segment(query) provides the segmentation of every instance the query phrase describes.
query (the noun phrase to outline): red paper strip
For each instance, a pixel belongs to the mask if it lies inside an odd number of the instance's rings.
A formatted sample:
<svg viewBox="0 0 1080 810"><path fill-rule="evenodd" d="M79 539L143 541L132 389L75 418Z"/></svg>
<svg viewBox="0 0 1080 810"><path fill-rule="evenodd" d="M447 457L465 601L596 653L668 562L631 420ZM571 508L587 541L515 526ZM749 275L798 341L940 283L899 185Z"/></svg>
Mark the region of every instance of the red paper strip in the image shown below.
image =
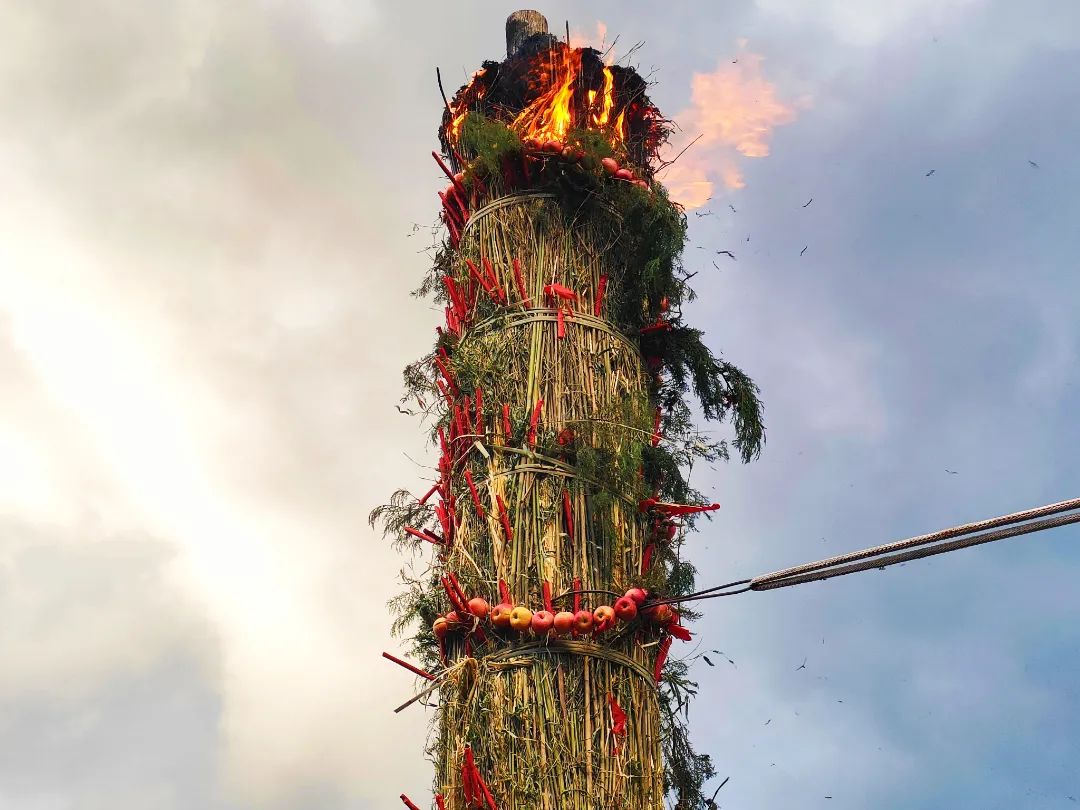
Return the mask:
<svg viewBox="0 0 1080 810"><path fill-rule="evenodd" d="M519 294L522 300L527 308L532 308L532 303L527 293L523 279L520 263L518 259L514 257L512 264L515 281Z"/></svg>
<svg viewBox="0 0 1080 810"><path fill-rule="evenodd" d="M438 491L441 484L437 483L431 487L431 489L421 498L417 500L420 505L424 505L430 497Z"/></svg>
<svg viewBox="0 0 1080 810"><path fill-rule="evenodd" d="M513 604L513 598L507 584L504 580L500 579L498 584L501 601L506 604Z"/></svg>
<svg viewBox="0 0 1080 810"><path fill-rule="evenodd" d="M499 300L505 303L506 299L505 290L499 280L489 259L485 256L482 257L482 264L485 272L490 279L491 283L491 287L495 292Z"/></svg>
<svg viewBox="0 0 1080 810"><path fill-rule="evenodd" d="M444 173L445 173L458 191L463 195L468 193L462 184L456 179L454 175L446 165L437 152L432 151L432 155L435 160Z"/></svg>
<svg viewBox="0 0 1080 810"><path fill-rule="evenodd" d="M512 543L513 539L513 534L506 506L501 495L496 495L497 504L500 515L500 520L506 539L507 544Z"/></svg>
<svg viewBox="0 0 1080 810"><path fill-rule="evenodd" d="M534 408L530 421L530 426L528 438L528 443L530 447L535 446L538 422L542 408L544 403L544 399L539 399Z"/></svg>
<svg viewBox="0 0 1080 810"><path fill-rule="evenodd" d="M382 652L382 656L387 659L412 672L429 680L435 680L435 676L386 652Z"/></svg>
<svg viewBox="0 0 1080 810"><path fill-rule="evenodd" d="M645 547L643 554L641 572L642 575L646 574L651 567L651 563L655 548L655 544L650 544Z"/></svg>
<svg viewBox="0 0 1080 810"><path fill-rule="evenodd" d="M420 810L405 794L401 794L400 798L406 807L410 810Z"/></svg>
<svg viewBox="0 0 1080 810"><path fill-rule="evenodd" d="M567 535L572 541L574 537L574 525L571 502L568 490L563 489L563 508L566 525Z"/></svg>
<svg viewBox="0 0 1080 810"><path fill-rule="evenodd" d="M670 331L674 326L669 322L659 320L654 323L640 329L639 330L639 334L644 335L660 331Z"/></svg>
<svg viewBox="0 0 1080 810"><path fill-rule="evenodd" d="M622 709L613 695L609 692L608 699L612 720L612 727L611 732L614 740L613 755L618 756L620 752L619 738L626 736L627 715L623 709Z"/></svg>
<svg viewBox="0 0 1080 810"><path fill-rule="evenodd" d="M547 612L555 613L553 606L552 599L552 590L550 581L545 580L542 584L542 589L544 608Z"/></svg>
<svg viewBox="0 0 1080 810"><path fill-rule="evenodd" d="M435 796L436 806L437 804L437 810L446 810L444 798L440 793Z"/></svg>
<svg viewBox="0 0 1080 810"><path fill-rule="evenodd" d="M410 535L435 545L443 545L444 543L443 539L425 530L418 530L412 527L404 526L404 531Z"/></svg>
<svg viewBox="0 0 1080 810"><path fill-rule="evenodd" d="M600 317L603 298L606 290L607 280L607 275L601 275L598 282L596 297L594 304L594 314L596 317Z"/></svg>
<svg viewBox="0 0 1080 810"><path fill-rule="evenodd" d="M667 629L671 634L671 635L684 641L689 641L693 638L691 632L683 626L676 624L668 624Z"/></svg>
<svg viewBox="0 0 1080 810"><path fill-rule="evenodd" d="M581 608L581 596L580 592L581 588L581 578L575 577L573 581L573 587L574 595L573 602L575 615Z"/></svg>
<svg viewBox="0 0 1080 810"><path fill-rule="evenodd" d="M508 445L511 440L512 436L512 429L510 415L510 408L509 404L503 404L502 408L502 412L504 436L504 440Z"/></svg>
<svg viewBox="0 0 1080 810"><path fill-rule="evenodd" d="M557 297L566 300L577 300L577 294L565 286L554 283L545 285L544 290L545 295L552 297Z"/></svg>
<svg viewBox="0 0 1080 810"><path fill-rule="evenodd" d="M465 470L464 476L472 497L478 516L483 519L487 516L481 502L476 488L469 470Z"/></svg>
<svg viewBox="0 0 1080 810"><path fill-rule="evenodd" d="M654 677L658 685L661 681L663 668L667 658L672 642L671 636L665 636L661 644L654 668Z"/></svg>
<svg viewBox="0 0 1080 810"><path fill-rule="evenodd" d="M660 442L661 436L660 428L662 411L660 406L656 406L655 410L653 432L651 440L652 447L657 447Z"/></svg>
<svg viewBox="0 0 1080 810"><path fill-rule="evenodd" d="M483 392L482 388L477 387L475 391L475 433L482 441L485 436L483 412Z"/></svg>
<svg viewBox="0 0 1080 810"><path fill-rule="evenodd" d="M557 311L557 338L561 339L565 338L565 323L563 311L561 308Z"/></svg>

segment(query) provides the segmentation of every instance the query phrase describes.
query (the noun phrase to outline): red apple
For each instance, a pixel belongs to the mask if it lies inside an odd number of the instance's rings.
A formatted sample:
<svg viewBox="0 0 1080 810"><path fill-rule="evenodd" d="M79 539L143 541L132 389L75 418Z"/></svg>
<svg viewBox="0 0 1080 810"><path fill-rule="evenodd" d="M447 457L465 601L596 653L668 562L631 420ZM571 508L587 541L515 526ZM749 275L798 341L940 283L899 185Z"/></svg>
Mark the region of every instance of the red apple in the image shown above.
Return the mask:
<svg viewBox="0 0 1080 810"><path fill-rule="evenodd" d="M509 623L512 629L521 632L526 630L530 627L533 616L532 612L527 608L523 606L516 606L511 610L509 618Z"/></svg>
<svg viewBox="0 0 1080 810"><path fill-rule="evenodd" d="M526 149L533 150L539 150L542 146L541 142L535 138L529 137L524 140L523 144Z"/></svg>
<svg viewBox="0 0 1080 810"><path fill-rule="evenodd" d="M445 617L440 616L435 619L432 626L432 629L435 636L440 639L445 637L449 630L448 622Z"/></svg>
<svg viewBox="0 0 1080 810"><path fill-rule="evenodd" d="M646 180L642 179L638 179L634 181L634 185L635 185L644 190L648 191L650 188L649 184Z"/></svg>
<svg viewBox="0 0 1080 810"><path fill-rule="evenodd" d="M532 614L531 625L532 630L538 635L543 635L547 633L552 629L554 622L554 615L550 612L546 610L541 610Z"/></svg>
<svg viewBox="0 0 1080 810"><path fill-rule="evenodd" d="M463 624L461 616L455 611L450 611L445 615L445 619L451 629L455 628Z"/></svg>
<svg viewBox="0 0 1080 810"><path fill-rule="evenodd" d="M543 146L543 151L551 153L561 153L563 146L561 143L553 139L552 139L545 142Z"/></svg>
<svg viewBox="0 0 1080 810"><path fill-rule="evenodd" d="M562 149L561 154L562 158L569 160L574 160L575 158L576 151L573 146L567 145Z"/></svg>
<svg viewBox="0 0 1080 810"><path fill-rule="evenodd" d="M637 603L632 599L627 596L625 596L618 599L614 604L613 608L615 616L620 620L626 622L632 621L637 615Z"/></svg>
<svg viewBox="0 0 1080 810"><path fill-rule="evenodd" d="M634 174L629 170L625 168L620 168L614 172L614 176L618 179L626 180L631 181L635 179Z"/></svg>
<svg viewBox="0 0 1080 810"><path fill-rule="evenodd" d="M502 603L497 605L490 611L489 618L493 626L497 628L504 629L510 626L510 617L513 606L507 603Z"/></svg>
<svg viewBox="0 0 1080 810"><path fill-rule="evenodd" d="M618 163L614 158L606 157L601 160L601 165L603 166L604 170L613 175L620 169Z"/></svg>
<svg viewBox="0 0 1080 810"><path fill-rule="evenodd" d="M567 611L561 611L554 616L553 624L554 632L558 635L564 635L569 634L573 630L575 623L575 615Z"/></svg>
<svg viewBox="0 0 1080 810"><path fill-rule="evenodd" d="M642 605L647 597L647 592L643 589L639 587L629 589L625 594L624 598L630 599L638 606Z"/></svg>
<svg viewBox="0 0 1080 810"><path fill-rule="evenodd" d="M607 629L613 625L615 621L615 614L613 608L607 605L603 605L594 610L594 620L597 633Z"/></svg>
<svg viewBox="0 0 1080 810"><path fill-rule="evenodd" d="M489 603L484 599L480 597L475 597L468 601L469 612L478 619L482 620L486 618L490 611Z"/></svg>
<svg viewBox="0 0 1080 810"><path fill-rule="evenodd" d="M587 610L579 610L574 617L574 630L575 634L582 635L591 631L594 623L594 617L593 613Z"/></svg>

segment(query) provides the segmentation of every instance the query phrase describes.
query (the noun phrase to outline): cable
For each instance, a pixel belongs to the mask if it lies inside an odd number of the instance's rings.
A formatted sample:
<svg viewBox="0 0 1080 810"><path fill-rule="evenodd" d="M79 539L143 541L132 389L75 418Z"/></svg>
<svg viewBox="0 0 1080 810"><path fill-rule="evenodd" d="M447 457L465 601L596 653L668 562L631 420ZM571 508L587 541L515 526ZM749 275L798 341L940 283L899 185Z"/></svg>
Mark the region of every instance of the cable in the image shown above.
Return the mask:
<svg viewBox="0 0 1080 810"><path fill-rule="evenodd" d="M766 583L826 569L869 558L928 544L947 539L1069 511L1080 508L1080 497L1054 504L975 522L885 544L871 548L801 565L754 577L750 587L755 590L763 590ZM1074 522L1074 520L1029 529L1034 531ZM991 537L983 542L1029 532L1025 531ZM977 542L954 546L950 545L945 551L977 544ZM881 566L881 562L857 569L853 568L848 572ZM917 555L906 559L918 559Z"/></svg>
<svg viewBox="0 0 1080 810"><path fill-rule="evenodd" d="M673 604L728 596L751 591L763 591L826 579L872 569L880 569L893 565L1004 539L1080 522L1080 502L1080 497L1045 506L949 528L810 563L800 565L707 589L683 596L658 600L650 604ZM951 538L960 538L947 542L940 542Z"/></svg>

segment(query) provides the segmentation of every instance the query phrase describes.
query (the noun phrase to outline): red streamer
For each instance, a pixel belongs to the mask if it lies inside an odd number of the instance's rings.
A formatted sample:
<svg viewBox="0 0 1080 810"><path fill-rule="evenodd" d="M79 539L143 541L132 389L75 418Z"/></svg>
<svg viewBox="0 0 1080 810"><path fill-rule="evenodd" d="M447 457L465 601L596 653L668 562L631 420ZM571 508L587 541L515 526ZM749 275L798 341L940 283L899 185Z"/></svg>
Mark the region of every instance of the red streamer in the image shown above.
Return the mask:
<svg viewBox="0 0 1080 810"><path fill-rule="evenodd" d="M487 516L481 502L476 488L473 481L470 471L466 469L464 475L474 503L478 515L482 520Z"/></svg>
<svg viewBox="0 0 1080 810"><path fill-rule="evenodd" d="M563 507L568 537L573 541L574 535L574 525L571 500L567 489L563 489Z"/></svg>
<svg viewBox="0 0 1080 810"><path fill-rule="evenodd" d="M575 614L581 610L581 596L580 592L581 588L581 579L578 577L574 577L573 584L574 597L573 602Z"/></svg>
<svg viewBox="0 0 1080 810"><path fill-rule="evenodd" d="M507 545L513 542L513 534L506 506L501 495L496 495L497 504L500 515L500 519L506 538Z"/></svg>
<svg viewBox="0 0 1080 810"><path fill-rule="evenodd" d="M596 317L600 317L603 298L606 290L607 280L607 275L601 275L597 287L596 299L594 302L594 314Z"/></svg>
<svg viewBox="0 0 1080 810"><path fill-rule="evenodd" d="M508 586L504 580L500 579L498 584L501 601L506 604L513 604L513 598Z"/></svg>
<svg viewBox="0 0 1080 810"><path fill-rule="evenodd" d="M530 421L530 426L528 438L528 443L531 448L535 446L538 423L541 411L544 403L544 399L539 399L534 408Z"/></svg>
<svg viewBox="0 0 1080 810"><path fill-rule="evenodd" d="M382 652L382 656L387 659L412 672L429 680L435 680L435 676L432 675L421 669L386 652Z"/></svg>
<svg viewBox="0 0 1080 810"><path fill-rule="evenodd" d="M671 636L665 636L661 644L654 668L654 677L658 685L661 681L663 668L667 658L672 642Z"/></svg>
<svg viewBox="0 0 1080 810"><path fill-rule="evenodd" d="M553 607L552 598L552 590L550 581L545 580L542 584L542 589L544 608L548 612L553 613L555 612Z"/></svg>
<svg viewBox="0 0 1080 810"><path fill-rule="evenodd" d="M661 439L661 433L660 431L662 411L660 406L656 406L655 410L653 432L651 440L652 447L657 447Z"/></svg>
<svg viewBox="0 0 1080 810"><path fill-rule="evenodd" d="M518 259L514 258L512 262L514 276L516 285L521 298L527 308L532 308L532 303L527 293L523 279L520 263Z"/></svg>
<svg viewBox="0 0 1080 810"><path fill-rule="evenodd" d="M510 408L509 404L503 404L502 408L502 412L504 436L504 440L508 445L511 440L512 436L512 428L510 416Z"/></svg>
<svg viewBox="0 0 1080 810"><path fill-rule="evenodd" d="M618 756L620 752L619 738L625 737L626 733L627 720L627 716L624 710L622 709L613 695L609 692L608 697L612 720L612 727L611 732L614 740L613 755Z"/></svg>
<svg viewBox="0 0 1080 810"><path fill-rule="evenodd" d="M401 794L400 798L406 807L410 810L420 810L405 794Z"/></svg>

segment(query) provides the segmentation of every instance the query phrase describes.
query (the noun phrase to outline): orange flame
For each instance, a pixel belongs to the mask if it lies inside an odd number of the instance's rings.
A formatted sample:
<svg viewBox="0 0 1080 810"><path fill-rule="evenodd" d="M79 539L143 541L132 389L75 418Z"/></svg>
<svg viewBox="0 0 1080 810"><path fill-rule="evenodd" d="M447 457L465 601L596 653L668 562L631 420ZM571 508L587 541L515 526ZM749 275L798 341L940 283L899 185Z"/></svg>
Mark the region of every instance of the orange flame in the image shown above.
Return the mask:
<svg viewBox="0 0 1080 810"><path fill-rule="evenodd" d="M572 109L575 83L580 72L581 60L580 51L568 48L563 51L563 63L549 90L538 97L525 108L514 120L511 125L523 138L530 137L542 140L563 140L571 127L573 119Z"/></svg>
<svg viewBox="0 0 1080 810"><path fill-rule="evenodd" d="M738 156L757 158L769 155L769 139L774 128L795 121L796 108L777 99L775 85L765 80L761 73L762 56L741 51L734 61L722 63L713 73L695 74L692 80L692 106L675 117L684 133L671 142L672 156L700 135L700 139L668 169L662 179L672 196L689 209L701 207L712 194L717 178L729 189L743 188L745 183L738 166ZM799 106L807 106L809 101L802 101Z"/></svg>
<svg viewBox="0 0 1080 810"><path fill-rule="evenodd" d="M486 70L482 68L473 74L470 80L458 94L456 98L458 105L450 104L449 107L452 117L446 130L447 136L451 143L456 143L459 139L462 126L471 105L482 99L486 90L486 86L482 84L476 85L477 80L486 74Z"/></svg>

